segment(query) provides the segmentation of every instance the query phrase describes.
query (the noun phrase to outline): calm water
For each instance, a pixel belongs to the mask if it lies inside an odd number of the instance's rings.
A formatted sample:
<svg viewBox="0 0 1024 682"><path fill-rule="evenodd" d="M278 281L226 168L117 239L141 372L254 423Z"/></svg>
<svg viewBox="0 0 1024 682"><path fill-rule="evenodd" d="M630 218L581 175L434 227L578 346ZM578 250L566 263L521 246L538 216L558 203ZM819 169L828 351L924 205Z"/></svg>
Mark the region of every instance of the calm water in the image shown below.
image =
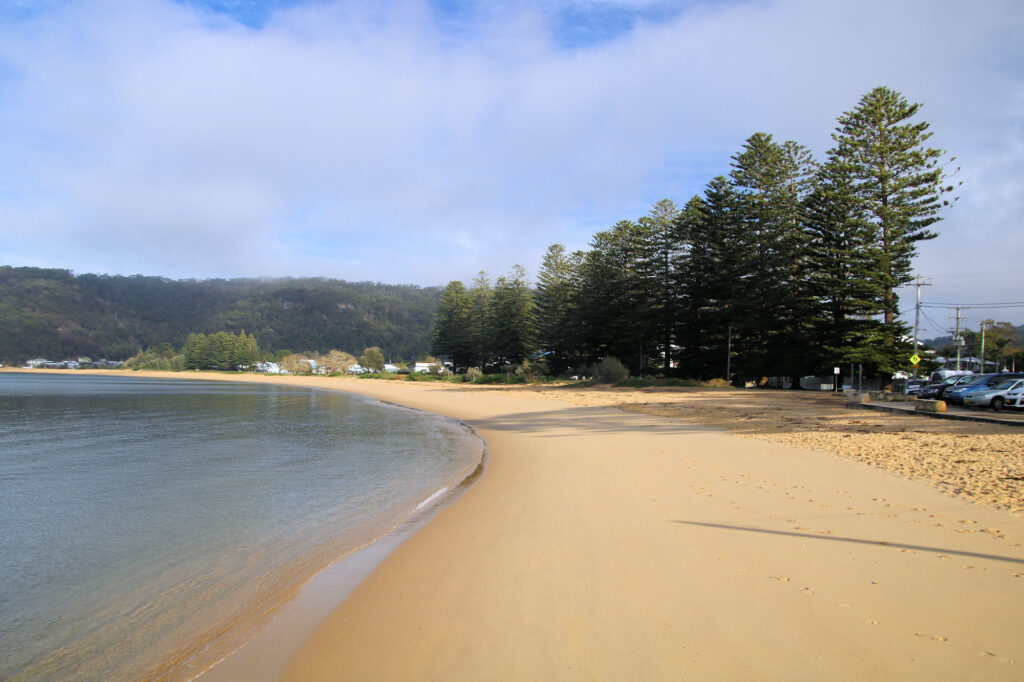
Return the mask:
<svg viewBox="0 0 1024 682"><path fill-rule="evenodd" d="M0 680L187 678L237 644L247 629L288 596L313 572L392 529L439 490L455 484L474 469L480 458L480 442L456 422L339 393L260 385L43 374L0 374Z"/></svg>

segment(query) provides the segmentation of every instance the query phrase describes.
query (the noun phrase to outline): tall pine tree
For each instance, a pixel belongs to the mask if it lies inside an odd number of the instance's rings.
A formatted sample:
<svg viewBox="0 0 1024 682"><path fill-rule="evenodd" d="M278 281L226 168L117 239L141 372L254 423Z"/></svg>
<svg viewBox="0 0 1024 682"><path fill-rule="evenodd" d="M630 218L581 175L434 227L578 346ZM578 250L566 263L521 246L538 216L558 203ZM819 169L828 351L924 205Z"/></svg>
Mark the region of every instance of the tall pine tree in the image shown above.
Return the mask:
<svg viewBox="0 0 1024 682"><path fill-rule="evenodd" d="M532 355L535 349L536 325L533 296L528 286L525 269L517 264L508 274L497 278L491 299L491 312L490 319L491 345L495 362L500 366L520 364Z"/></svg>
<svg viewBox="0 0 1024 682"><path fill-rule="evenodd" d="M912 280L911 266L918 242L934 238L936 234L928 228L941 219L939 213L945 203L942 195L953 190L940 163L944 151L924 146L931 135L928 122L911 122L921 105L909 103L904 96L885 87L877 87L862 97L856 108L839 116L837 130L833 135L836 145L830 156L831 160L850 181L852 193L863 215L875 228L879 262L874 277L883 291L883 320L890 336L888 343L893 352L904 327L898 323L898 298L894 289Z"/></svg>
<svg viewBox="0 0 1024 682"><path fill-rule="evenodd" d="M536 304L537 336L539 347L545 354L546 360L553 374L559 374L571 367L576 359L577 338L575 296L577 262L578 256L569 255L562 244L553 244L546 250L539 273L535 300Z"/></svg>
<svg viewBox="0 0 1024 682"><path fill-rule="evenodd" d="M472 364L476 356L474 348L472 299L461 281L451 281L445 288L439 301L435 319L431 351L434 355L445 356L450 359L456 372L462 372Z"/></svg>

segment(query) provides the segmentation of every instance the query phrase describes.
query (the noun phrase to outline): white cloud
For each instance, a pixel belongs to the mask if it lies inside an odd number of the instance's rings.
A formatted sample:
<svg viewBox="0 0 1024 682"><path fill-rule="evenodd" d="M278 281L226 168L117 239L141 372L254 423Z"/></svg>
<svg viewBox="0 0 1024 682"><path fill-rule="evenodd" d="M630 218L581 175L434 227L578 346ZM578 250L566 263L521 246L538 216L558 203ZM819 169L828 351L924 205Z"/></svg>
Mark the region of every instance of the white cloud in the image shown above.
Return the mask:
<svg viewBox="0 0 1024 682"><path fill-rule="evenodd" d="M589 3L483 4L444 18L422 2L304 4L276 12L257 30L170 0L95 0L50 6L28 19L5 19L0 26L0 208L4 262L176 276L302 275L434 284L471 276L481 267L497 275L518 262L534 270L546 245L557 240L582 248L595 230L643 213L653 201L667 196L682 204L715 174L728 172L729 156L757 129L800 141L823 156L837 117L875 85L887 85L925 105L921 115L933 125L933 143L957 154L964 186L936 241L922 246L919 271L934 278L933 300L1017 300L1024 272L996 287L979 279L944 279L975 252L979 269L1016 266L1024 245L1016 220L1021 213L1023 54L1014 34L1024 11L1017 3L875 2L848 4L787 0L679 5L642 2L635 27L592 44L566 49L554 36L559 6L585 13Z"/></svg>

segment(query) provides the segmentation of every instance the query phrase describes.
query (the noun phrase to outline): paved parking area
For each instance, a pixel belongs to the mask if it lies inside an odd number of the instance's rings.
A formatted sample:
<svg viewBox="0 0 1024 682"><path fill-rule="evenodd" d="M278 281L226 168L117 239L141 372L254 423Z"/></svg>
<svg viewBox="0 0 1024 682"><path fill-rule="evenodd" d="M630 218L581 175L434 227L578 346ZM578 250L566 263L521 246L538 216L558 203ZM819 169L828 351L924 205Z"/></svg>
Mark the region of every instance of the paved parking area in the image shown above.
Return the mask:
<svg viewBox="0 0 1024 682"><path fill-rule="evenodd" d="M857 405L851 404L851 407L884 411L910 413L934 418L949 419L994 423L1024 427L1024 410L1017 410L1005 409L1000 412L985 408L975 408L947 405L947 411L943 413L936 413L915 411L914 402L872 402Z"/></svg>

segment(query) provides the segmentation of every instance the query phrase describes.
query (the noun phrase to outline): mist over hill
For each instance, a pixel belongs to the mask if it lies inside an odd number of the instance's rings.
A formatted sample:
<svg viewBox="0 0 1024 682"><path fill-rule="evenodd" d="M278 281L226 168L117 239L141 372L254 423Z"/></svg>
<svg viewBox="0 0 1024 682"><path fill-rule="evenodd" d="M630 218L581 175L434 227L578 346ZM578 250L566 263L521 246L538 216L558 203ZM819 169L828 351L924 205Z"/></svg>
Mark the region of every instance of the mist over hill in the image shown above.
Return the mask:
<svg viewBox="0 0 1024 682"><path fill-rule="evenodd" d="M56 360L84 356L120 360L165 343L180 348L189 333L241 332L254 335L264 351L325 351L336 349L357 353L369 346L379 346L389 359L413 359L429 350L431 327L441 288L313 278L175 280L160 277L75 274L68 270L0 266L0 361L17 364L36 356Z"/></svg>

